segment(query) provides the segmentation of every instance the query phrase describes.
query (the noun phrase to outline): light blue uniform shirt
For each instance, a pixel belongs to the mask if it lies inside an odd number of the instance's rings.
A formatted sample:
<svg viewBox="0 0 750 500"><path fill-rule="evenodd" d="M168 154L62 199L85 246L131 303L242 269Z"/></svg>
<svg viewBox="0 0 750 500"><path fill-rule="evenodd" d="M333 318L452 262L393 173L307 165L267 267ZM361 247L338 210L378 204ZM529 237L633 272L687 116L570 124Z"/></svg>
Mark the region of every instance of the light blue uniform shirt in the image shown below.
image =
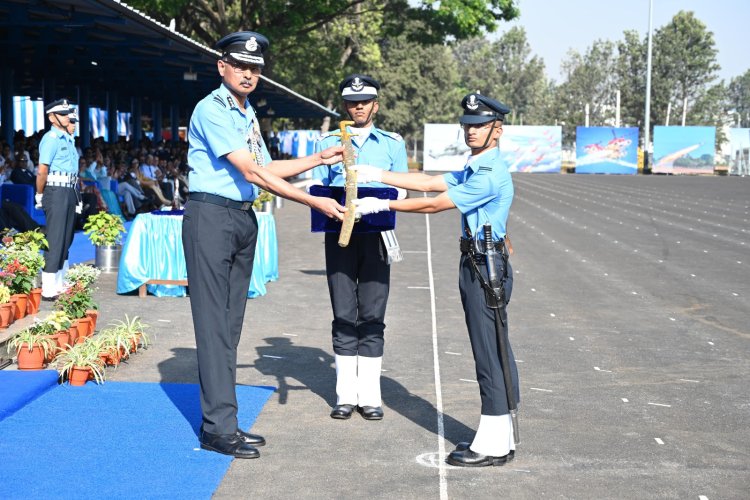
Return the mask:
<svg viewBox="0 0 750 500"><path fill-rule="evenodd" d="M75 147L74 138L66 132L59 130L53 126L43 137L39 145L39 163L44 164L49 166L48 173L78 174L79 155Z"/></svg>
<svg viewBox="0 0 750 500"><path fill-rule="evenodd" d="M253 201L257 196L257 188L245 179L241 173L231 164L225 155L240 149L248 149L253 152L252 141L254 137L260 151L259 165L265 165L271 162L271 157L262 138L258 121L251 106L247 102L244 115L226 87L223 85L200 101L196 106L190 121L188 163L190 170L188 180L191 192L202 192L221 196L236 201Z"/></svg>
<svg viewBox="0 0 750 500"><path fill-rule="evenodd" d="M352 141L354 150L357 155L356 163L375 166L387 171L402 172L408 172L406 148L403 138L399 134L383 131L372 126L369 135L364 141ZM321 181L324 186L344 186L345 182L343 161L330 166L326 165L320 165L313 170L313 178ZM340 137L326 134L315 144L315 152L319 152L329 147L341 144ZM358 184L364 187L390 187L381 183Z"/></svg>
<svg viewBox="0 0 750 500"><path fill-rule="evenodd" d="M444 179L449 188L447 194L461 213L465 216L473 236L481 234L485 223L489 222L492 226L493 240L497 241L505 237L507 220L514 195L514 189L511 176L498 148L494 148L477 156L471 156L464 170L445 174ZM463 228L463 218L462 216L461 231L461 237L466 237Z"/></svg>

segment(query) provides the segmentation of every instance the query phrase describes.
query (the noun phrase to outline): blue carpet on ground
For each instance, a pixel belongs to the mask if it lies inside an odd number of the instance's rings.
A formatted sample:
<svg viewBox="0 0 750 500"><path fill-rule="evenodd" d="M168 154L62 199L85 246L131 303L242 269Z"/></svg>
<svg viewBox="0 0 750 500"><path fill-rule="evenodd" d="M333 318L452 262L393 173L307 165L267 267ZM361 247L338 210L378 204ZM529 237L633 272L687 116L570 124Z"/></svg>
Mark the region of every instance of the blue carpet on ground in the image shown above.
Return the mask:
<svg viewBox="0 0 750 500"><path fill-rule="evenodd" d="M95 259L95 248L88 238L88 236L81 231L77 231L74 236L69 253L69 264L71 265L91 261ZM124 223L126 230L129 230L132 221L127 221ZM123 236L123 240L127 237L127 233Z"/></svg>
<svg viewBox="0 0 750 500"><path fill-rule="evenodd" d="M62 385L44 394L0 423L0 455L2 462L2 498L176 498L210 498L228 469L233 458L200 449L197 434L201 421L198 386L193 384L107 382L101 386L90 383L81 388ZM273 387L237 386L240 427L245 430L250 428L273 391Z"/></svg>
<svg viewBox="0 0 750 500"><path fill-rule="evenodd" d="M58 376L58 372L54 370L22 371L7 370L0 370L0 421L11 415L53 387L57 386Z"/></svg>

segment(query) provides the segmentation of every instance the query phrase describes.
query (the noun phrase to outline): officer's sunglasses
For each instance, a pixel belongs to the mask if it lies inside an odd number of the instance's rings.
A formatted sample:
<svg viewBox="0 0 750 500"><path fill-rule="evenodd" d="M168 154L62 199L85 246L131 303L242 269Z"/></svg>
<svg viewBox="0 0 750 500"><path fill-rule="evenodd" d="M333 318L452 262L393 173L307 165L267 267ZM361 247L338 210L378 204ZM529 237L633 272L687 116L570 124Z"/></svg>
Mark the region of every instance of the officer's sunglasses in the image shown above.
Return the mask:
<svg viewBox="0 0 750 500"><path fill-rule="evenodd" d="M243 74L249 70L253 75L257 75L261 74L262 69L260 66L245 64L241 64L222 59L222 60L226 65L230 66L235 74Z"/></svg>

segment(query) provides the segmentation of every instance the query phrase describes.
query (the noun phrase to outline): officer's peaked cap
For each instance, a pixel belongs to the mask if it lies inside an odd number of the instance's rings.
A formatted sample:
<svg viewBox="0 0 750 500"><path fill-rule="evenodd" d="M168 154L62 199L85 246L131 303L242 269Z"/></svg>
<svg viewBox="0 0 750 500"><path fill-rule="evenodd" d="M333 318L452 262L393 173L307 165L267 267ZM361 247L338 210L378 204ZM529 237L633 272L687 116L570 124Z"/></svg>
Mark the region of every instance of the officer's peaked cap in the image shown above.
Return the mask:
<svg viewBox="0 0 750 500"><path fill-rule="evenodd" d="M269 44L269 40L264 36L256 32L250 31L241 31L227 35L221 39L215 44L215 48L222 51L222 58L227 59L231 62L256 65L261 67L265 65L263 54L268 48Z"/></svg>
<svg viewBox="0 0 750 500"><path fill-rule="evenodd" d="M71 113L75 110L70 106L68 99L58 99L46 105L44 109L46 114L55 113L53 114L66 115Z"/></svg>
<svg viewBox="0 0 750 500"><path fill-rule="evenodd" d="M463 109L463 114L460 119L460 124L480 124L495 120L504 120L505 115L510 112L510 108L498 101L475 92L467 95L462 100L461 105Z"/></svg>
<svg viewBox="0 0 750 500"><path fill-rule="evenodd" d="M361 74L353 74L348 76L340 83L339 88L343 99L349 101L363 101L377 98L380 85L378 81L369 76Z"/></svg>

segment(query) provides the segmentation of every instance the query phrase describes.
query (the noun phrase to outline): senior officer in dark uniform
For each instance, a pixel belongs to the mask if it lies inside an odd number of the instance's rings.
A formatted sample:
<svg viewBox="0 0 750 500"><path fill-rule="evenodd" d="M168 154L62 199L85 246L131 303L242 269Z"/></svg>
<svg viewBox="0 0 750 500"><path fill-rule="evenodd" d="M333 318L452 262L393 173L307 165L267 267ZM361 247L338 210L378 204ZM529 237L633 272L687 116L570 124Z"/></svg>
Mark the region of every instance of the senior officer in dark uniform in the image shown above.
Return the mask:
<svg viewBox="0 0 750 500"><path fill-rule="evenodd" d="M439 196L394 201L366 198L357 201L358 212L364 214L390 210L424 213L433 213L456 208L462 213L460 237L464 239L464 245L475 243L466 236L482 235L481 229L485 223L491 223L493 244L504 253L496 261L497 276L504 277L503 286L507 305L512 291L512 272L503 243L506 235L506 224L514 193L511 176L498 148L504 117L509 111L508 107L493 99L472 92L462 100L463 114L460 120L463 128L465 141L472 151L464 170L439 176L431 176L424 174L398 174L367 167L358 167L358 181L380 181L393 186L425 192L441 192ZM513 458L515 448L512 424L502 371L494 314L487 304L485 294L475 273L467 247L463 246L459 269L459 284L464 312L475 362L482 406L479 426L472 443L460 443L447 459L450 464L458 466L477 466L502 465ZM509 362L515 395L518 402L518 377L514 356L509 348ZM507 317L503 306L501 314L504 322L502 333L507 340ZM487 275L486 264L480 263L477 267L486 281Z"/></svg>
<svg viewBox="0 0 750 500"><path fill-rule="evenodd" d="M326 272L333 313L332 331L337 379L336 388L337 402L331 413L333 419L349 419L356 408L367 420L379 420L383 418L381 402L380 379L384 347L385 311L389 292L390 268L386 249L379 233L353 233L348 247L338 246L338 233L325 233ZM340 83L339 88L348 115L355 124L349 129L353 135L352 142L359 164L369 164L381 169L398 172L408 172L405 143L399 134L381 130L374 126L373 120L379 109L378 97L379 83L370 76L354 74L347 77ZM345 186L344 164L317 167L313 172L313 179L322 185ZM316 143L316 151L339 143L339 137L329 134ZM379 183L371 183L367 187L387 187Z"/></svg>
<svg viewBox="0 0 750 500"><path fill-rule="evenodd" d="M241 431L238 427L235 389L237 348L240 338L252 269L258 226L251 204L258 194L257 186L289 199L305 204L331 217L341 219L344 208L332 199L315 197L295 188L282 179L322 164L342 161L341 147L331 148L311 156L282 162L272 161L263 141L257 118L246 97L257 87L264 60L263 53L270 43L262 34L246 31L229 34L215 45L222 53L217 65L222 85L197 104L190 122L188 155L190 196L185 208L183 223L183 236L200 378L200 397L203 416L200 436L201 448L241 458L255 458L260 455L256 447L266 443L263 437Z"/></svg>
<svg viewBox="0 0 750 500"><path fill-rule="evenodd" d="M75 129L75 122L71 123L70 116L74 110L66 99L60 99L46 105L45 111L52 126L39 143L39 165L36 183L35 205L43 208L46 218L48 248L45 252L45 264L42 274L42 299L53 301L64 288L64 274L67 268L68 252L73 240L76 218L78 167L79 156L75 147L73 133Z"/></svg>

